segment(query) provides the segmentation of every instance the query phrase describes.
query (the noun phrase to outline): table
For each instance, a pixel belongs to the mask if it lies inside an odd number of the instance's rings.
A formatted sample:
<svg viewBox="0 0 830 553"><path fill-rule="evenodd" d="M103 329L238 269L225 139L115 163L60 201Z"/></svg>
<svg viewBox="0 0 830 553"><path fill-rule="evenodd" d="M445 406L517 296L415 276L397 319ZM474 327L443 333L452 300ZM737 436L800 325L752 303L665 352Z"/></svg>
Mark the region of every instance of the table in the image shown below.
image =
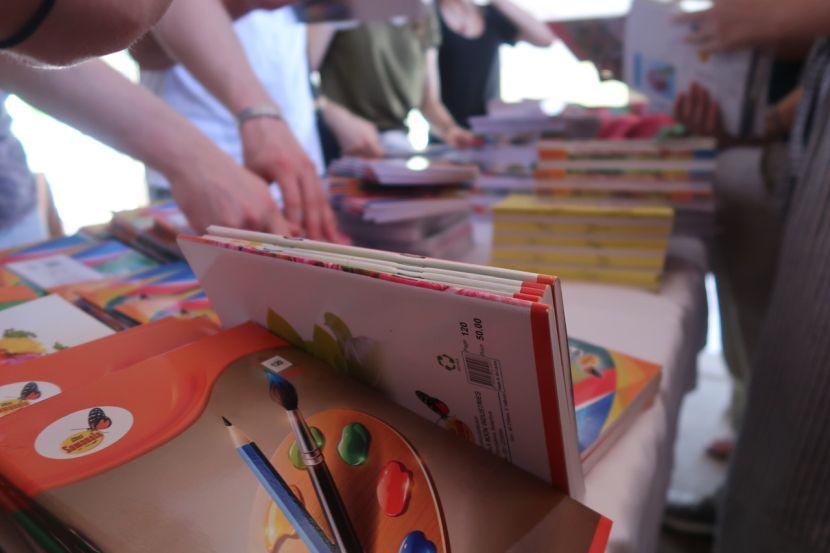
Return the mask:
<svg viewBox="0 0 830 553"><path fill-rule="evenodd" d="M650 553L656 550L661 517L673 464L673 449L682 397L695 386L697 355L705 343L707 323L707 310L704 282L706 259L704 246L693 238L673 242L662 289L656 293L631 288L566 281L563 285L564 305L569 335L589 341L661 364L663 371L659 394L654 404L639 416L636 421L586 476L585 504L611 519L614 523L607 551L615 553ZM470 256L470 261L481 262L486 260L492 233L488 220L482 219L475 222L475 248Z"/></svg>

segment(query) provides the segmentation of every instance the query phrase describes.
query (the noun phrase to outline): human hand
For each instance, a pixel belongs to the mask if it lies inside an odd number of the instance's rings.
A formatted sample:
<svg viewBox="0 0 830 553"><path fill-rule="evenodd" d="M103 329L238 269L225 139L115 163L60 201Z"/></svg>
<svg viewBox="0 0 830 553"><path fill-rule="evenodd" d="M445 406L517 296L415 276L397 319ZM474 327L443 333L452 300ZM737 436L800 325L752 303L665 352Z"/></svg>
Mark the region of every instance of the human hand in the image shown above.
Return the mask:
<svg viewBox="0 0 830 553"><path fill-rule="evenodd" d="M693 82L689 90L678 95L674 107L674 118L685 127L690 134L700 136L708 136L716 138L720 144L729 142L731 138L725 130L721 110L717 101L713 99L709 91L705 87Z"/></svg>
<svg viewBox="0 0 830 553"><path fill-rule="evenodd" d="M277 182L283 194L285 216L290 223L302 227L307 237L318 240L325 240L344 244L349 240L338 230L336 221L314 164L297 142L293 134L284 121L272 118L257 118L246 121L240 128L245 166L268 182Z"/></svg>
<svg viewBox="0 0 830 553"><path fill-rule="evenodd" d="M326 100L323 104L322 112L326 123L334 134L343 153L349 155L372 158L383 157L384 151L380 144L380 138L376 127L369 121L352 113L343 107Z"/></svg>
<svg viewBox="0 0 830 553"><path fill-rule="evenodd" d="M166 174L171 183L171 190L176 201L186 216L191 226L199 233L205 232L210 224L278 234L298 234L298 226L290 225L283 217L278 206L270 194L267 183L235 162L229 156L208 152L211 154L186 162Z"/></svg>
<svg viewBox="0 0 830 553"><path fill-rule="evenodd" d="M787 10L787 3L776 0L717 0L710 9L701 11L684 13L675 18L678 23L688 24L691 28L691 32L686 41L705 52L729 51L773 42L779 38L779 22L782 9Z"/></svg>
<svg viewBox="0 0 830 553"><path fill-rule="evenodd" d="M477 140L474 134L468 130L456 125L452 126L444 132L442 138L444 142L454 148L462 149L474 146L476 144Z"/></svg>

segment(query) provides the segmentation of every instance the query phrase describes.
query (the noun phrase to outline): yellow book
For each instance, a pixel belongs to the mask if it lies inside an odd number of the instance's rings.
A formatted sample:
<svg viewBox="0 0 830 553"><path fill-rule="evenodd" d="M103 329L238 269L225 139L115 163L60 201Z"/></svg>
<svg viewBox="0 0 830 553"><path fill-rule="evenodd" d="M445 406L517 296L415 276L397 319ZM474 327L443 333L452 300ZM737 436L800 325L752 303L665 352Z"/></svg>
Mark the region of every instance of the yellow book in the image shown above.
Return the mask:
<svg viewBox="0 0 830 553"><path fill-rule="evenodd" d="M648 206L626 205L610 202L567 202L541 198L530 195L516 195L509 196L494 206L493 210L494 214L556 215L580 217L591 216L613 219L618 218L659 219L672 220L675 211L669 206Z"/></svg>
<svg viewBox="0 0 830 553"><path fill-rule="evenodd" d="M555 234L563 233L588 235L599 234L610 234L629 237L646 237L667 239L672 230L672 221L657 221L655 225L650 221L609 221L597 218L582 218L570 220L566 218L554 218L525 215L503 215L495 214L493 219L495 233L508 232Z"/></svg>
<svg viewBox="0 0 830 553"><path fill-rule="evenodd" d="M537 263L527 262L516 260L498 260L498 264L503 267L518 270L543 270L554 272L565 281L572 280L637 287L653 291L659 290L660 285L661 271L615 269L558 265L544 265Z"/></svg>
<svg viewBox="0 0 830 553"><path fill-rule="evenodd" d="M598 249L614 248L656 250L663 251L667 248L668 236L653 237L645 236L620 236L615 233L598 234L569 234L561 232L511 232L507 230L500 229L494 235L493 242L495 246L538 246L561 247L578 247Z"/></svg>
<svg viewBox="0 0 830 553"><path fill-rule="evenodd" d="M608 249L596 251L577 248L549 248L495 247L493 251L493 260L500 264L506 262L517 261L540 264L556 265L561 264L608 268L613 267L662 270L665 257L664 252L656 252Z"/></svg>

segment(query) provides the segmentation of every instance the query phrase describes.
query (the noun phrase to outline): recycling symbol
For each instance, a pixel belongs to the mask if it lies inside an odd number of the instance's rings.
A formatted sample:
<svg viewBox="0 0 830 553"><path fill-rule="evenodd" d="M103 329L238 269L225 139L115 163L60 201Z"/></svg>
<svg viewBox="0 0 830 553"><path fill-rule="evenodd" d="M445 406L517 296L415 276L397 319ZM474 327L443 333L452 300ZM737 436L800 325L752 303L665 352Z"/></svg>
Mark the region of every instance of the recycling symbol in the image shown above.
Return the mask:
<svg viewBox="0 0 830 553"><path fill-rule="evenodd" d="M445 354L437 356L437 361L440 366L448 371L453 371L457 369L457 364L455 358Z"/></svg>

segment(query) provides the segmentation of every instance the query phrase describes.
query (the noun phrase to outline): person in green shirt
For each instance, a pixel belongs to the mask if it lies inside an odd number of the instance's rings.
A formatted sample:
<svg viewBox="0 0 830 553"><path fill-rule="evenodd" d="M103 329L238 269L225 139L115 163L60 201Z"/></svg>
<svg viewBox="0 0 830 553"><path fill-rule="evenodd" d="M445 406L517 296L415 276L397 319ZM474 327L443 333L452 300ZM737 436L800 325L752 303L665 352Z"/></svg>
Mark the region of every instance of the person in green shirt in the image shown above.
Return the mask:
<svg viewBox="0 0 830 553"><path fill-rule="evenodd" d="M418 108L430 124L432 133L452 147L467 147L475 140L472 134L458 125L441 101L440 84L437 61L437 48L440 44L440 30L434 13L431 9L423 19L408 21L368 22L349 28L337 28L329 24L312 25L309 29L309 61L312 70L319 70L321 91L324 102L322 108L324 120L328 121L327 112L340 109L369 122L380 135L380 143L388 149L409 146L403 139L407 129L405 121L411 109ZM339 129L332 127L336 135Z"/></svg>

